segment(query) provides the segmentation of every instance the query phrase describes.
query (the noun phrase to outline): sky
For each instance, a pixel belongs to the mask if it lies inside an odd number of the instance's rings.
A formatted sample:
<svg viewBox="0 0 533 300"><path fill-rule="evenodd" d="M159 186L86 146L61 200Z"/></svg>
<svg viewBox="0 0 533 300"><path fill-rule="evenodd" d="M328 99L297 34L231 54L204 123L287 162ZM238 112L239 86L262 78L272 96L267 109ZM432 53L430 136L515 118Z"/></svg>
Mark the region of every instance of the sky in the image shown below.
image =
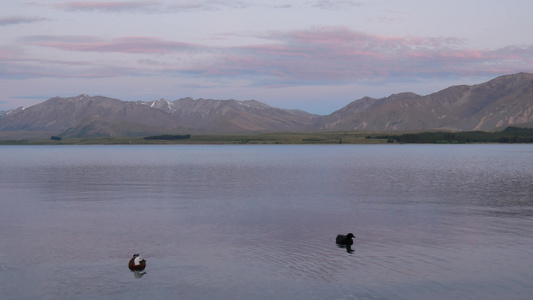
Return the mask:
<svg viewBox="0 0 533 300"><path fill-rule="evenodd" d="M454 85L481 83L501 75L533 71L533 0L405 0L401 1L327 0L174 0L89 1L39 0L3 0L0 7L0 111L34 105L55 96L68 97L84 94L106 96L128 101L152 101L162 98L173 100L185 97L213 99L257 100L272 106L325 115L341 108L353 101L367 96L379 98L403 91L426 95Z"/></svg>

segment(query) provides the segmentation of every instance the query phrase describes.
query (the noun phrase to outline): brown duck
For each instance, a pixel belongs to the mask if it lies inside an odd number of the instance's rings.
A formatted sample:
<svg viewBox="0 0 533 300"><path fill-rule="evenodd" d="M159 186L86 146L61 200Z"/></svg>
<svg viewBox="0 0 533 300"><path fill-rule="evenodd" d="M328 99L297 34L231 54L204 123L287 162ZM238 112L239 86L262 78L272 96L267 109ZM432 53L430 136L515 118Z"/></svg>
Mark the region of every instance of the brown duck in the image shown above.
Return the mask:
<svg viewBox="0 0 533 300"><path fill-rule="evenodd" d="M146 260L142 258L139 254L134 254L132 258L130 260L128 264L129 269L134 270L144 270L146 266Z"/></svg>

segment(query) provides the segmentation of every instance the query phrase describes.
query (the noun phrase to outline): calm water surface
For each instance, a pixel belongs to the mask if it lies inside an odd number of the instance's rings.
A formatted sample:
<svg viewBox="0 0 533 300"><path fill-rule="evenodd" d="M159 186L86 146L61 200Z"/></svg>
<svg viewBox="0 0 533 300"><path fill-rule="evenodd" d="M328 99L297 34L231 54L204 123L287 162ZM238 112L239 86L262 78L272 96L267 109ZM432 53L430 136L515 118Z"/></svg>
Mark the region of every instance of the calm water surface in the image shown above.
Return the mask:
<svg viewBox="0 0 533 300"><path fill-rule="evenodd" d="M533 290L533 147L528 145L321 145L265 146L0 146L0 291L2 299L531 299ZM126 266L132 253L139 253L148 260L145 276L138 278ZM349 232L356 234L355 252L349 253L334 244L336 234Z"/></svg>

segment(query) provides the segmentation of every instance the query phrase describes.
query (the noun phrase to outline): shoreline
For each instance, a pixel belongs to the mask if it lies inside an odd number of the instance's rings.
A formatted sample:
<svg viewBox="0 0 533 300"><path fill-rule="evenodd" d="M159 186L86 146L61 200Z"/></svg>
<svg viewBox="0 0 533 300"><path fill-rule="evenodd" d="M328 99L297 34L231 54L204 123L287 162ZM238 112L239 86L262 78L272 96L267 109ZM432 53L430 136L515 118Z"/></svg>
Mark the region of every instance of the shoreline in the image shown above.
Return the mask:
<svg viewBox="0 0 533 300"><path fill-rule="evenodd" d="M217 145L229 144L233 145L240 144L529 144L533 143L533 128L524 128L508 127L502 131L496 132L484 132L480 131L462 132L423 131L415 132L363 132L347 131L339 132L273 133L239 134L224 134L170 135L135 137L105 137L83 138L63 138L55 136L45 139L18 139L0 140L0 145L129 145L160 145L195 145L210 144Z"/></svg>

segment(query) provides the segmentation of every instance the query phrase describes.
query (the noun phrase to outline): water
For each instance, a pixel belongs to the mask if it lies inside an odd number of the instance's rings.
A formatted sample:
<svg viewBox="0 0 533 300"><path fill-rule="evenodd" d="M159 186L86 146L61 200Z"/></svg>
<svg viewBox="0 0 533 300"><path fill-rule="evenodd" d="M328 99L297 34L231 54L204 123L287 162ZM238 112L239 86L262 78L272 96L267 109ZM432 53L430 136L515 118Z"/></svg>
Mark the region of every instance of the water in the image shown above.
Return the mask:
<svg viewBox="0 0 533 300"><path fill-rule="evenodd" d="M533 289L533 146L523 145L265 145L261 146L0 146L0 292L3 299L507 299L531 299ZM140 253L147 261L146 274L138 279L126 266L132 253ZM335 235L355 233L355 252L349 253L335 245Z"/></svg>

